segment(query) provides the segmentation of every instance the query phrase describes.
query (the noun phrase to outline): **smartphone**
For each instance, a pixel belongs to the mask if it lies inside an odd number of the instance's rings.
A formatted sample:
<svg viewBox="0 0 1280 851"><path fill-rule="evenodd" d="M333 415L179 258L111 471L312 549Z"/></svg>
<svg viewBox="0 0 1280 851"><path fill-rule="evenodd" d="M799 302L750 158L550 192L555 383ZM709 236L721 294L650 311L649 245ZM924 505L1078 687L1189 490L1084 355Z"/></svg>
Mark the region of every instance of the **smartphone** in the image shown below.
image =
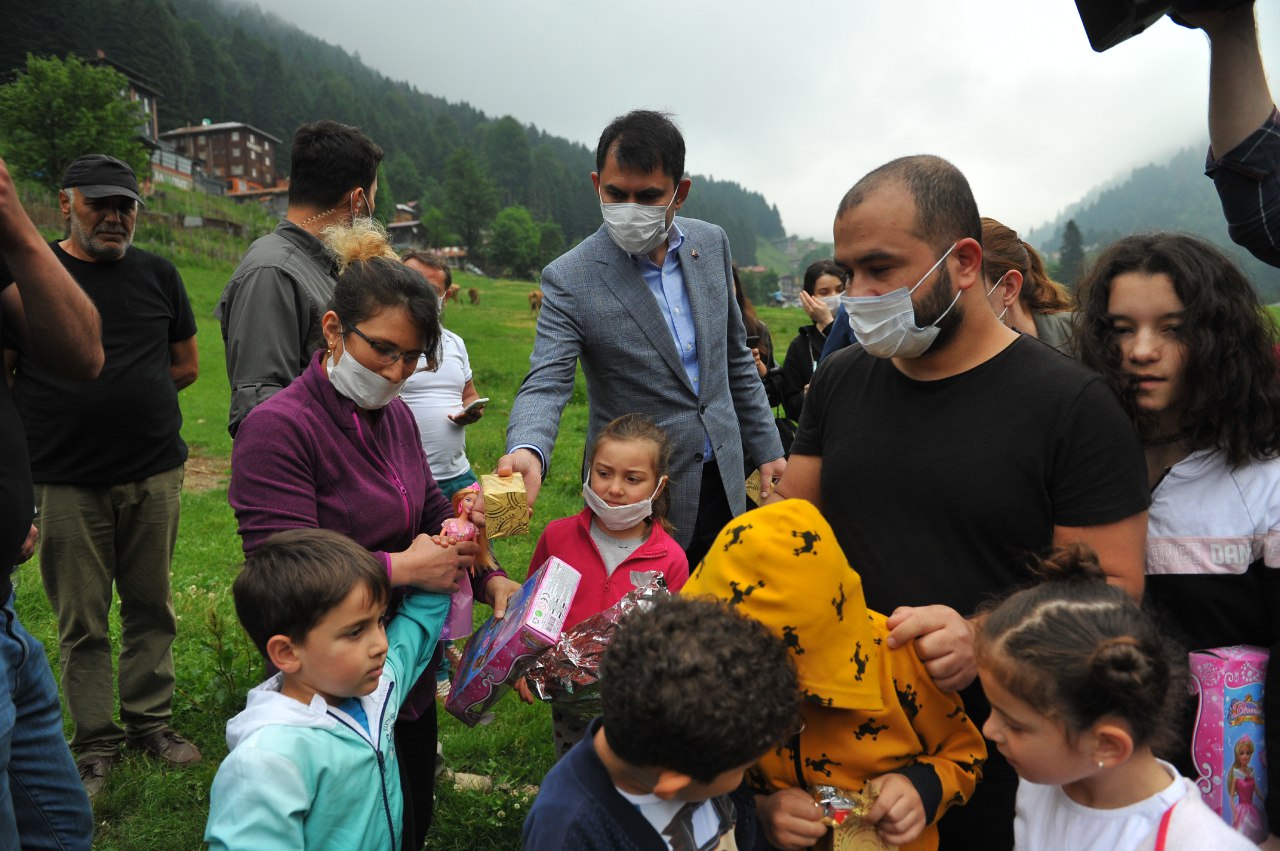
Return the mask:
<svg viewBox="0 0 1280 851"><path fill-rule="evenodd" d="M466 414L484 406L490 401L489 397L481 397L474 400L463 408L462 413Z"/></svg>
<svg viewBox="0 0 1280 851"><path fill-rule="evenodd" d="M749 349L757 348L760 341L760 336L756 335L748 335L746 338L746 344Z"/></svg>

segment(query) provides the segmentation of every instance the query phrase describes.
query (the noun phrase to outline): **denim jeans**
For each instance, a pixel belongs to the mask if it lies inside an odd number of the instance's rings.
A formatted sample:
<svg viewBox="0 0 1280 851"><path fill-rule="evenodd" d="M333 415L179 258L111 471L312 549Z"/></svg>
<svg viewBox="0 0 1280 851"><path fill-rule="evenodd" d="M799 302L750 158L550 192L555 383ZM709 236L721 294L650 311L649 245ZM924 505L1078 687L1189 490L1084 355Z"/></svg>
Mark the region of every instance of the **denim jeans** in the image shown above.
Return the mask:
<svg viewBox="0 0 1280 851"><path fill-rule="evenodd" d="M16 615L11 584L6 576L0 583L0 593L7 598L0 612L0 661L3 665L5 687L0 690L0 849L90 849L94 825L91 808L63 734L59 695L42 645L23 628Z"/></svg>

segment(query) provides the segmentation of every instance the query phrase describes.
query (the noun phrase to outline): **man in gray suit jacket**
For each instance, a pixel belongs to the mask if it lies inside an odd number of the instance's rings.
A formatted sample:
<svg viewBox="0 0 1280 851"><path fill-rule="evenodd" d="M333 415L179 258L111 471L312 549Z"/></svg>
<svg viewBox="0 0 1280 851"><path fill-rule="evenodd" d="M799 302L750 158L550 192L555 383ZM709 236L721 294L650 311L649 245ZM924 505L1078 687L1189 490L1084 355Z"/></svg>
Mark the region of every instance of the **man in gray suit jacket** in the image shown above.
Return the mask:
<svg viewBox="0 0 1280 851"><path fill-rule="evenodd" d="M601 203L605 226L545 268L542 280L544 299L529 371L513 404L507 438L508 453L497 466L523 473L531 506L536 498L557 435L560 417L573 389L575 364L581 361L587 384L589 410L588 445L608 422L626 413L643 413L667 431L673 446L670 480L674 534L695 566L723 525L745 508L744 450L760 469L764 494L785 469L782 449L733 295L729 245L724 231L716 225L675 216L687 197L692 182L684 176L684 139L666 114L636 110L614 120L601 135L592 181Z"/></svg>

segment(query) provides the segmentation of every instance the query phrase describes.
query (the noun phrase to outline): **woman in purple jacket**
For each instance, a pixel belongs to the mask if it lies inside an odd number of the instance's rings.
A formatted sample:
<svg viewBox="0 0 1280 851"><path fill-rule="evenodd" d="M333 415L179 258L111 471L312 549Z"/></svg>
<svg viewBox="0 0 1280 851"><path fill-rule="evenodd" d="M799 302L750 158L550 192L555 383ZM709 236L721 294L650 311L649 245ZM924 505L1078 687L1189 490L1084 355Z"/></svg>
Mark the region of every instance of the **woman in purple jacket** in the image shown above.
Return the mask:
<svg viewBox="0 0 1280 851"><path fill-rule="evenodd" d="M476 598L493 606L499 617L518 586L499 569L470 576L478 545L468 541L437 543L433 537L454 513L430 472L412 412L396 395L423 355L433 369L440 336L436 295L424 278L401 263L377 226L365 220L345 229L326 231L326 240L338 258L339 276L330 308L321 321L327 352L318 352L301 377L250 412L235 437L229 495L246 555L275 532L298 527L324 528L345 534L383 560L393 587L413 583L448 595L470 577ZM396 739L405 798L405 848L421 848L430 822L436 745L435 674L438 658L416 685L397 722ZM483 513L474 512L470 521L483 525Z"/></svg>

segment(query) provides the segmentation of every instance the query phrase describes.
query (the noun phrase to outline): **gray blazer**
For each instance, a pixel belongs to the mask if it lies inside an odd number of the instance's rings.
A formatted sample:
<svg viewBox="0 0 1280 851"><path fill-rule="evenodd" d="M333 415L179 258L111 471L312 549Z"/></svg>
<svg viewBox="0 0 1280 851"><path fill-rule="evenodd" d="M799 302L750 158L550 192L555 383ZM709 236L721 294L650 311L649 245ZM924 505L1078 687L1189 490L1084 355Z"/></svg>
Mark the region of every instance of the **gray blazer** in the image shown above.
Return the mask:
<svg viewBox="0 0 1280 851"><path fill-rule="evenodd" d="M626 413L644 413L667 431L673 446L670 476L674 536L683 547L689 543L697 513L705 433L709 437L731 507L737 514L745 509L743 446L757 465L783 457L783 452L763 386L745 342L745 331L733 294L730 251L725 231L713 224L679 217L675 218L685 238L678 252L695 324L701 387L697 393L688 379L665 318L634 261L614 244L604 227L546 267L541 281L544 299L528 373L513 404L507 436L508 450L520 445L538 446L549 463L563 411L573 390L576 363L581 362L586 381L589 410L587 446L608 422Z"/></svg>

